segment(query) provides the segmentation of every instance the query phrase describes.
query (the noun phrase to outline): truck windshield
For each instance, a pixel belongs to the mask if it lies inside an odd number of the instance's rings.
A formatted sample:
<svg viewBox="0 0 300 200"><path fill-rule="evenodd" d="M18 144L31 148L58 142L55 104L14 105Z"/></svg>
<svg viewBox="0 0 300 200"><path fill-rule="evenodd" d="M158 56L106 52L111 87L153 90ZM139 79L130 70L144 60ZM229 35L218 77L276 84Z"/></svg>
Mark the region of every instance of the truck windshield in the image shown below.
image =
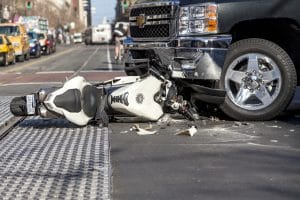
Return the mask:
<svg viewBox="0 0 300 200"><path fill-rule="evenodd" d="M45 39L45 38L44 34L38 34L38 38L41 39Z"/></svg>
<svg viewBox="0 0 300 200"><path fill-rule="evenodd" d="M16 36L20 35L20 32L18 27L14 26L0 26L0 34L4 34L10 36Z"/></svg>
<svg viewBox="0 0 300 200"><path fill-rule="evenodd" d="M152 1L148 0L137 0L137 3L150 3L155 2L162 1L164 0L150 0Z"/></svg>
<svg viewBox="0 0 300 200"><path fill-rule="evenodd" d="M29 32L28 35L30 38L31 39L37 39L37 34L32 32Z"/></svg>

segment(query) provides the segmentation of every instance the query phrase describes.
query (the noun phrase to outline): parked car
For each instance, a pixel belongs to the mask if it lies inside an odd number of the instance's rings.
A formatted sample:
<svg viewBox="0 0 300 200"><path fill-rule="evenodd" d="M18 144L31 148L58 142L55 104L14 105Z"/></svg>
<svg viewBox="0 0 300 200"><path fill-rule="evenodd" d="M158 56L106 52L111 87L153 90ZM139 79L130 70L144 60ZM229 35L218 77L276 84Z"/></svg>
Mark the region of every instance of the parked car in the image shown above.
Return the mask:
<svg viewBox="0 0 300 200"><path fill-rule="evenodd" d="M29 37L27 36L27 32L24 25L11 23L3 23L5 24L0 24L0 34L4 34L8 36L9 40L11 41L13 45L15 50L15 54L17 57L17 61L23 62L25 58L25 60L31 59L30 58L30 52Z"/></svg>
<svg viewBox="0 0 300 200"><path fill-rule="evenodd" d="M38 38L38 34L34 32L28 32L28 35L30 39L30 54L37 58L41 56L41 48Z"/></svg>
<svg viewBox="0 0 300 200"><path fill-rule="evenodd" d="M73 40L73 41L75 44L78 43L82 43L83 41L82 37L82 33L74 33Z"/></svg>
<svg viewBox="0 0 300 200"><path fill-rule="evenodd" d="M15 51L13 46L11 42L7 36L2 34L0 36L0 59L3 66L6 66L10 64L8 63L14 64L16 62Z"/></svg>
<svg viewBox="0 0 300 200"><path fill-rule="evenodd" d="M41 53L44 55L49 55L50 53L50 49L48 48L47 41L47 35L44 33L38 33L39 42L41 47Z"/></svg>
<svg viewBox="0 0 300 200"><path fill-rule="evenodd" d="M48 34L47 36L46 45L48 50L49 48L50 52L51 53L57 52L56 51L56 42L53 35L52 34Z"/></svg>
<svg viewBox="0 0 300 200"><path fill-rule="evenodd" d="M300 84L300 11L300 1L294 0L287 1L275 0L264 1L260 0L220 0L216 1L204 0L153 1L147 0L139 0L131 10L129 19L130 23L130 33L133 41L126 45L125 71L129 75L141 75L148 72L149 66L154 65L169 70L169 75L185 89L187 100L210 103L217 99L214 95L217 90L226 91L225 100L218 106L229 116L238 120L269 120L280 114L289 104L295 93L296 86ZM203 94L199 88L206 86L211 90L210 94Z"/></svg>

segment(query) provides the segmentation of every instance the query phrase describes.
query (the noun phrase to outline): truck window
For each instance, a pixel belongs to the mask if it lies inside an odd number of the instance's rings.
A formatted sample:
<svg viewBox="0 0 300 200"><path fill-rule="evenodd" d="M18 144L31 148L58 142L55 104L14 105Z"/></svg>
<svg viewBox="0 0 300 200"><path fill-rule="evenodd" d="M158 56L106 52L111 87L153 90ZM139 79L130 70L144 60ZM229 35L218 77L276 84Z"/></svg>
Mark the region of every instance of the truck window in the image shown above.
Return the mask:
<svg viewBox="0 0 300 200"><path fill-rule="evenodd" d="M37 35L35 33L29 32L28 35L30 39L37 39Z"/></svg>
<svg viewBox="0 0 300 200"><path fill-rule="evenodd" d="M0 45L4 44L3 43L3 37L0 37Z"/></svg>
<svg viewBox="0 0 300 200"><path fill-rule="evenodd" d="M14 26L0 26L0 34L4 34L10 36L16 36L20 35L20 31L18 27Z"/></svg>
<svg viewBox="0 0 300 200"><path fill-rule="evenodd" d="M44 34L38 34L38 38L41 39L45 39L45 38Z"/></svg>

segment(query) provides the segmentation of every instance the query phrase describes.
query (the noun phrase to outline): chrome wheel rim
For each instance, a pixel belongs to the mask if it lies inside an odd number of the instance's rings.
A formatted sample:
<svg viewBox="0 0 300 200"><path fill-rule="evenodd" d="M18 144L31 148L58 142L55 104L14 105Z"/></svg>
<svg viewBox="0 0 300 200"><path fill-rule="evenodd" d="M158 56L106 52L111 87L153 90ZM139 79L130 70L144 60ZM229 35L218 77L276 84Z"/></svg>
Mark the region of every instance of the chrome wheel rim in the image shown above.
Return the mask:
<svg viewBox="0 0 300 200"><path fill-rule="evenodd" d="M269 106L275 101L279 94L282 86L282 76L277 64L269 57L265 55L258 53L250 53L241 56L235 59L229 66L225 75L225 89L230 100L237 106L246 110L252 111L259 110L263 109Z"/></svg>

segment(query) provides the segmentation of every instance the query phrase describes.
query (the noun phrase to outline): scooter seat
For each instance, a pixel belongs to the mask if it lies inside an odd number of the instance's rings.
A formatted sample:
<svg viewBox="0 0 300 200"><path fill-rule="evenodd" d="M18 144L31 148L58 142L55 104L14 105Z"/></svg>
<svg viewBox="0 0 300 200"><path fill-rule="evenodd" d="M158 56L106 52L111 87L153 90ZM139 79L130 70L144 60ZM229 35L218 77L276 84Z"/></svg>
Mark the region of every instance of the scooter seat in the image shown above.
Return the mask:
<svg viewBox="0 0 300 200"><path fill-rule="evenodd" d="M64 93L60 95L59 95L55 98L54 102L56 106L64 109L72 113L76 113L80 112L82 108L81 103L81 94L80 90L76 89L69 89Z"/></svg>
<svg viewBox="0 0 300 200"><path fill-rule="evenodd" d="M101 94L99 90L95 87L90 85L88 85L84 87L82 93L82 101L83 110L86 115L90 117L95 117L97 111L98 105L99 107L100 94Z"/></svg>

